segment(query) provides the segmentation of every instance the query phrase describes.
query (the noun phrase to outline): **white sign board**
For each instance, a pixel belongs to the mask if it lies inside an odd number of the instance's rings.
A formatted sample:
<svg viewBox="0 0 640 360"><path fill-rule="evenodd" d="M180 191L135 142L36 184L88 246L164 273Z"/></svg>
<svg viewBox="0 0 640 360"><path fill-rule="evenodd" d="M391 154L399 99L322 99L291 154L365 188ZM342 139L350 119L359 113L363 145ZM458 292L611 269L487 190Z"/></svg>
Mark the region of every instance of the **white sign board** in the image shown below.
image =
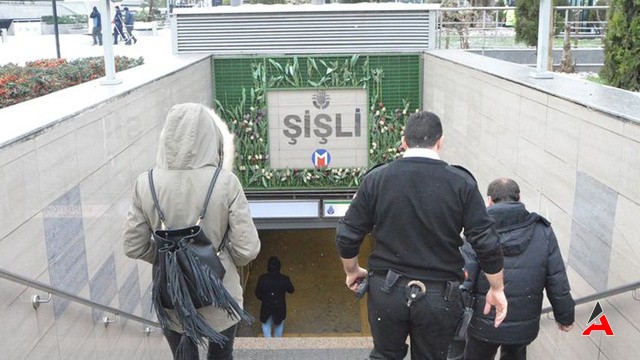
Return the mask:
<svg viewBox="0 0 640 360"><path fill-rule="evenodd" d="M366 89L346 89L296 90L272 90L267 93L269 128L270 167L275 169L292 168L325 168L366 167L368 160L368 138L367 123L368 95Z"/></svg>
<svg viewBox="0 0 640 360"><path fill-rule="evenodd" d="M339 217L343 217L346 213L350 205L351 201L349 200L333 201L335 200L325 200L323 203L323 217L328 218Z"/></svg>

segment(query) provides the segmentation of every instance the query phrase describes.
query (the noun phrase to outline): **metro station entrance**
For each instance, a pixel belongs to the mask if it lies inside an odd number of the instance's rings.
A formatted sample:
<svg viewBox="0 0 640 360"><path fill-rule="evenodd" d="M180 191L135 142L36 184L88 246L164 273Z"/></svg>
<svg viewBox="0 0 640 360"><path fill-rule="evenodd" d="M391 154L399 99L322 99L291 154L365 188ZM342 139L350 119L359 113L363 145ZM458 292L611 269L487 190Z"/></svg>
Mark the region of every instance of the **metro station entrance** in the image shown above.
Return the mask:
<svg viewBox="0 0 640 360"><path fill-rule="evenodd" d="M317 336L370 336L367 319L366 306L366 298L359 301L355 299L354 294L344 286L345 275L335 245L335 228L322 229L274 230L259 230L262 246L260 254L252 264L248 272L244 296L244 307L257 319L252 326L242 325L237 336L252 337L262 337L261 325L259 321L260 301L254 296L258 277L265 272L268 258L276 255L282 262L282 273L290 276L296 291L287 295L287 317L285 321L284 337ZM371 241L368 237L361 247L360 264L364 267L371 248Z"/></svg>

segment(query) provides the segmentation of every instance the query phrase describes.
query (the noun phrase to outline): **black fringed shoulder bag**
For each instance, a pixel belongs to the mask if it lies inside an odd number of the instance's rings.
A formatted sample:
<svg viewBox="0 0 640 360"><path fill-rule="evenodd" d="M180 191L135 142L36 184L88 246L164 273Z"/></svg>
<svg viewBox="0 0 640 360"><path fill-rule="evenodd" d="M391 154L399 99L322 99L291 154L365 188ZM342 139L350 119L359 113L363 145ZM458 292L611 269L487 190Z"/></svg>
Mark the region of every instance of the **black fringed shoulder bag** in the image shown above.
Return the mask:
<svg viewBox="0 0 640 360"><path fill-rule="evenodd" d="M176 318L184 331L184 334L195 342L200 343L206 338L222 344L227 339L211 328L196 310L210 305L226 311L229 316L251 322L251 316L242 309L224 287L222 282L226 271L218 256L223 251L227 240L228 226L217 250L199 225L204 216L221 168L217 167L210 183L203 207L194 226L176 229L167 229L164 214L160 208L153 180L153 169L148 171L148 177L155 208L161 221L162 229L153 231L152 237L156 245L156 255L153 267L153 276L152 297L159 321L163 328L168 328L170 319L165 309L174 309Z"/></svg>

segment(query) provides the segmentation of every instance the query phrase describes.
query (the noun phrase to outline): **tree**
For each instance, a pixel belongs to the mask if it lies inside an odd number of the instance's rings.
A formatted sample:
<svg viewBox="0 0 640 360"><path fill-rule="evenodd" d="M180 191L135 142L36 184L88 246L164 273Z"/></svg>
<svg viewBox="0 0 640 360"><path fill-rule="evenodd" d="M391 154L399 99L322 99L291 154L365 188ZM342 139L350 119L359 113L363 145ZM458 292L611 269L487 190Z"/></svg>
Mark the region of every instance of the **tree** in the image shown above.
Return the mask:
<svg viewBox="0 0 640 360"><path fill-rule="evenodd" d="M604 65L600 72L600 76L610 85L624 89L635 91L640 90L640 0L613 0L610 6L609 12L609 16L605 32L604 49Z"/></svg>
<svg viewBox="0 0 640 360"><path fill-rule="evenodd" d="M516 33L515 42L522 42L529 46L536 46L538 39L538 30L539 16L540 0L516 0L516 22L515 29ZM559 24L563 27L564 17L564 12L554 14L554 24ZM569 2L566 0L553 0L554 6L565 6ZM556 26L554 33L558 34L560 27Z"/></svg>

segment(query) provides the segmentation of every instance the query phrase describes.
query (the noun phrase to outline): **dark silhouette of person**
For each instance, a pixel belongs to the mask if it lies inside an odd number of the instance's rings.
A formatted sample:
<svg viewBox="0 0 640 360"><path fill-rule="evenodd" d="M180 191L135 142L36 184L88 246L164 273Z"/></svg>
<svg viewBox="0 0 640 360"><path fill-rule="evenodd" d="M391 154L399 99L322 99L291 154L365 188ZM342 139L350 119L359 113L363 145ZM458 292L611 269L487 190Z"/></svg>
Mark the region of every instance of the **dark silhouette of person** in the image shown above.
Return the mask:
<svg viewBox="0 0 640 360"><path fill-rule="evenodd" d="M277 257L273 256L268 259L267 272L259 277L257 286L255 292L257 298L261 301L260 320L262 324L263 334L264 337L272 337L272 329L273 331L273 337L282 337L286 315L286 301L285 297L286 293L294 293L294 287L289 277L280 273L281 267L281 262Z"/></svg>
<svg viewBox="0 0 640 360"><path fill-rule="evenodd" d="M101 15L96 7L94 6L90 15L90 17L92 20L92 31L93 45L103 45L102 34L101 30L102 28L101 19Z"/></svg>
<svg viewBox="0 0 640 360"><path fill-rule="evenodd" d="M113 19L112 22L114 25L113 33L114 39L113 45L117 45L118 41L118 36L121 36L125 41L123 30L123 19L121 11L118 5L115 8L115 14Z"/></svg>

